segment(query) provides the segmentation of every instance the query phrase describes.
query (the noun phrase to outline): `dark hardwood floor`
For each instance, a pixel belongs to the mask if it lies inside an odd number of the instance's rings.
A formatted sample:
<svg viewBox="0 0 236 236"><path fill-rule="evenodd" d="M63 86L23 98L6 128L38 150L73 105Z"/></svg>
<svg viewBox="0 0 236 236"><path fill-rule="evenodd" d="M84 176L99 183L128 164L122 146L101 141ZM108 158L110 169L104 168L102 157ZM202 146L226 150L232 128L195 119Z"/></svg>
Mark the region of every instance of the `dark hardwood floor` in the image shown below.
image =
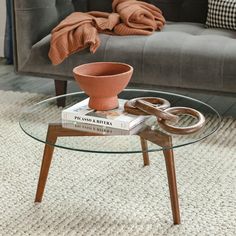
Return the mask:
<svg viewBox="0 0 236 236"><path fill-rule="evenodd" d="M6 90L26 92L45 94L54 96L54 83L52 79L42 78L41 77L25 76L16 74L12 65L6 65L5 61L2 57L0 60L0 90ZM195 98L207 103L212 106L223 116L231 116L236 117L236 94L230 93L224 93L200 91L186 89L166 88L162 88L154 86L138 85L132 85L132 84L128 87L133 88L141 88L174 92ZM68 93L73 92L79 91L78 87L74 81L70 81L68 85Z"/></svg>

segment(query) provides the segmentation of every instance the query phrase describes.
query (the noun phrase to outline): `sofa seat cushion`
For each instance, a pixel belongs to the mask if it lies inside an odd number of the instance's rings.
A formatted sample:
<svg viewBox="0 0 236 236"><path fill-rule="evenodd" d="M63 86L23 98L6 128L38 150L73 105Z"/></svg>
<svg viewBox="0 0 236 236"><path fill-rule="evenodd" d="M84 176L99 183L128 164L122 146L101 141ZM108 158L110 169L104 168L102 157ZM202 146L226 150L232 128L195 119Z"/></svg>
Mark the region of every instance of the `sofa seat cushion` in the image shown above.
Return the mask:
<svg viewBox="0 0 236 236"><path fill-rule="evenodd" d="M188 23L168 22L162 32L157 32L150 36L120 36L100 35L102 43L100 47L95 54L91 54L88 50L84 50L78 53L73 54L61 64L57 66L53 66L47 56L50 43L50 35L47 36L33 46L29 58L21 71L37 73L41 76L41 71L49 73L43 76L54 77L68 77L72 78L72 68L80 64L97 61L118 61L130 64L134 67L134 74L131 81L139 83L189 88L204 89L231 92L236 91L236 72L235 68L236 62L236 32L231 30L213 29L205 28L204 24L196 23Z"/></svg>

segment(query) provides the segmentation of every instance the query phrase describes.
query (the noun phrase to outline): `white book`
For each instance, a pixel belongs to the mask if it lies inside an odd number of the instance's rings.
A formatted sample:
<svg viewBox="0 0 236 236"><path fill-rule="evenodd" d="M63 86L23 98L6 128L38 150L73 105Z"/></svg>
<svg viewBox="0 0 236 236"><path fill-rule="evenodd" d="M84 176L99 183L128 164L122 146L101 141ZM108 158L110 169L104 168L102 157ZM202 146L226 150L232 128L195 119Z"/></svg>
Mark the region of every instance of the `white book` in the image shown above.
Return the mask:
<svg viewBox="0 0 236 236"><path fill-rule="evenodd" d="M88 107L89 98L86 99L70 107L63 110L62 113L62 120L66 120L76 122L91 124L108 127L116 128L120 129L129 130L131 129L145 120L151 116L139 116L130 114L124 111L124 105L127 100L121 99L119 99L119 107L115 109L106 111L99 111L92 109Z"/></svg>
<svg viewBox="0 0 236 236"><path fill-rule="evenodd" d="M133 135L138 133L147 126L142 123L139 124L133 128L129 130L119 129L115 128L107 127L91 124L76 122L66 120L62 120L62 127L68 129L82 131L98 134L105 135L117 136L122 135Z"/></svg>

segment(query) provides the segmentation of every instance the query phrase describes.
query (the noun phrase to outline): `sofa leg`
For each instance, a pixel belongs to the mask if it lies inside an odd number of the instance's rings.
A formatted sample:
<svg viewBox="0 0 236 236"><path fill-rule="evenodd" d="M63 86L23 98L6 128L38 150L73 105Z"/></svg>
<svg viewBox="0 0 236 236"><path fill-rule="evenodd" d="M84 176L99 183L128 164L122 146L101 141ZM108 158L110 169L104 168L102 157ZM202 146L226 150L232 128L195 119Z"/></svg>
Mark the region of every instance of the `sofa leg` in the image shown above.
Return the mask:
<svg viewBox="0 0 236 236"><path fill-rule="evenodd" d="M66 94L67 90L67 81L59 80L54 80L55 88L55 92L57 97L58 96ZM58 98L57 101L57 106L60 107L60 106L65 107L66 98L64 97L62 98Z"/></svg>

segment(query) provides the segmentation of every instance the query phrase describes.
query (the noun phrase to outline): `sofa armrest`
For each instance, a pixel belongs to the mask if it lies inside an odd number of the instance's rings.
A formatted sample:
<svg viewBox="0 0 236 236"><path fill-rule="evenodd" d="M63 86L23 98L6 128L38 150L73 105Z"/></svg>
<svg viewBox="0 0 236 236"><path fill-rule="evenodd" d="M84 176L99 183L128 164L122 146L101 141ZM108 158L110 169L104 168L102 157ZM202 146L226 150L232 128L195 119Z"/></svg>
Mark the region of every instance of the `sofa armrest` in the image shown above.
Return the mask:
<svg viewBox="0 0 236 236"><path fill-rule="evenodd" d="M74 9L72 1L66 0L12 0L13 16L14 55L14 62L16 71L20 72L28 58L30 54L30 51L33 45L48 34L59 22L63 18L67 15L71 13Z"/></svg>

